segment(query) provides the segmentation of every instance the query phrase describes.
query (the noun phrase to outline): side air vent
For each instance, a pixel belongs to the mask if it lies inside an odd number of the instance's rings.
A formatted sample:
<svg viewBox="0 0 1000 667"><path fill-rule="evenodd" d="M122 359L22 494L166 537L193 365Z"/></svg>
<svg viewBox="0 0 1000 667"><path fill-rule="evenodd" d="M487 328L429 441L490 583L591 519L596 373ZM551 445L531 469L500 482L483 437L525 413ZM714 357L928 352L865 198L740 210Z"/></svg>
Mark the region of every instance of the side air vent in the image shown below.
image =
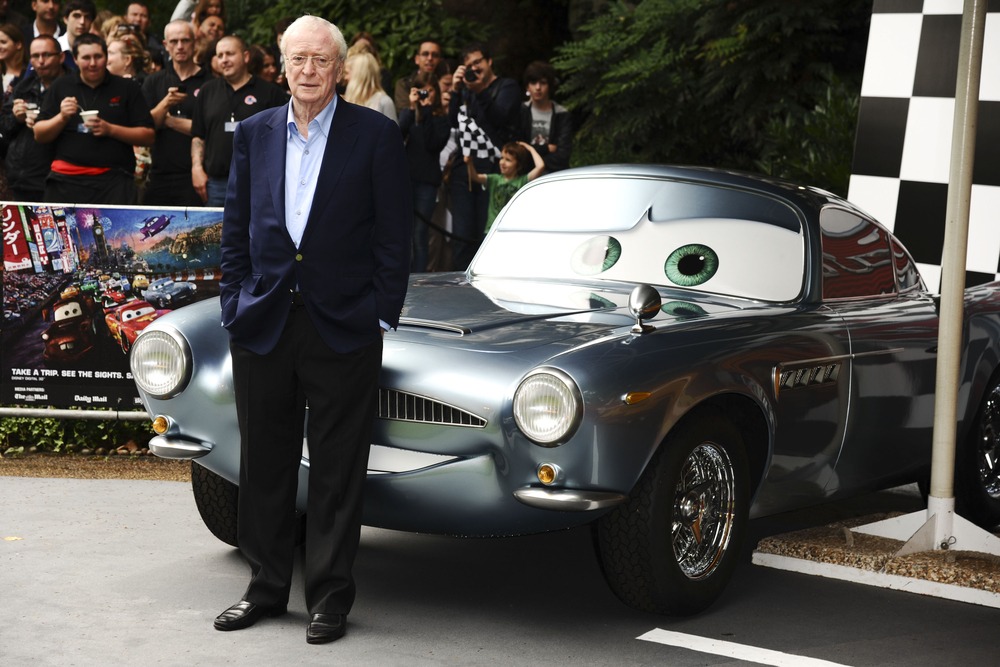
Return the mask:
<svg viewBox="0 0 1000 667"><path fill-rule="evenodd" d="M481 428L487 424L486 420L463 410L437 401L416 395L395 390L379 388L378 418L382 419L420 423Z"/></svg>

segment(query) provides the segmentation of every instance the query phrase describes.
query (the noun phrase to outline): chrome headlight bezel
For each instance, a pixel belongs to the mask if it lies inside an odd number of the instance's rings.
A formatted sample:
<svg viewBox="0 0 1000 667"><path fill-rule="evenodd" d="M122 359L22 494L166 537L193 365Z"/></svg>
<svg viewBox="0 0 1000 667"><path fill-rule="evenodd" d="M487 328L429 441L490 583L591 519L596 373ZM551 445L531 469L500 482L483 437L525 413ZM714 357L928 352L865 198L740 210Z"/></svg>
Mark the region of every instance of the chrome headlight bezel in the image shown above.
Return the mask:
<svg viewBox="0 0 1000 667"><path fill-rule="evenodd" d="M140 333L130 350L130 363L133 379L140 390L156 399L168 399L178 395L188 386L192 372L192 354L187 340L177 331L167 327L153 329L147 329Z"/></svg>
<svg viewBox="0 0 1000 667"><path fill-rule="evenodd" d="M524 377L515 391L512 406L515 423L522 433L531 441L544 447L554 447L565 443L576 431L582 419L583 407L582 395L575 381L566 372L553 368L543 367L533 370Z"/></svg>

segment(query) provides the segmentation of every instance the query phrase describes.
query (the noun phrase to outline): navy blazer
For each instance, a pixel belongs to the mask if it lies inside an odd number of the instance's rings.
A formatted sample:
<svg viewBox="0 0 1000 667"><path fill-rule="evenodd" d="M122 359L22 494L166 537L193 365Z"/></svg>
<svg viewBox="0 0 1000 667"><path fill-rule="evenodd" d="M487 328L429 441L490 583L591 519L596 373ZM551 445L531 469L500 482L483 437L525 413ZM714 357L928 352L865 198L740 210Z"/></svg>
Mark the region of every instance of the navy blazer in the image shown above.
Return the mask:
<svg viewBox="0 0 1000 667"><path fill-rule="evenodd" d="M289 314L293 290L301 292L308 313L324 341L336 352L348 352L374 342L380 335L379 319L397 327L407 287L411 249L412 203L407 161L401 134L396 123L375 111L345 102L341 97L337 103L311 209L299 248L295 247L285 225L285 157L287 138L287 105L261 112L237 124L223 220L220 292L223 326L229 331L231 341L261 355L275 347Z"/></svg>

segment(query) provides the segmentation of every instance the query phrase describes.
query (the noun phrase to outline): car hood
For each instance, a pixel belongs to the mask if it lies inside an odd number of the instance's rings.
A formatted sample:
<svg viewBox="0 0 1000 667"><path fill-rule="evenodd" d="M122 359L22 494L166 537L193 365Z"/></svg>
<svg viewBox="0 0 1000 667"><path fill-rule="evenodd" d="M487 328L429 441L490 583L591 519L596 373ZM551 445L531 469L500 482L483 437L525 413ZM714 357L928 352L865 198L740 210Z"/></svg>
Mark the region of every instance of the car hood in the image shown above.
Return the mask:
<svg viewBox="0 0 1000 667"><path fill-rule="evenodd" d="M532 347L574 338L605 335L616 330L625 333L636 323L627 308L629 294L636 285L612 283L583 283L575 284L509 279L476 279L469 281L466 275L457 273L443 274L416 275L411 281L398 332L400 339L440 344L497 351ZM704 318L710 315L742 310L741 304L710 296L662 291L663 306L653 321L658 325Z"/></svg>

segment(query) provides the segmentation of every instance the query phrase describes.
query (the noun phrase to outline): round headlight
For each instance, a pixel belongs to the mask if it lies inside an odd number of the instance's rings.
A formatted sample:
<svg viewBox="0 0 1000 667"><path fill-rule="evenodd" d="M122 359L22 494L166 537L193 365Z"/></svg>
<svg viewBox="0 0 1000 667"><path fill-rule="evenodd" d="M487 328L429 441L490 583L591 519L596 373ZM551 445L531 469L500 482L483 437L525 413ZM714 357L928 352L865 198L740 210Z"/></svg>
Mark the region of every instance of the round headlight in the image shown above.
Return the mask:
<svg viewBox="0 0 1000 667"><path fill-rule="evenodd" d="M562 443L574 433L579 424L582 414L582 404L579 391L574 381L567 375L555 369L539 369L528 375L521 383L514 394L513 407L514 418L519 429L532 441L545 446L554 446Z"/></svg>
<svg viewBox="0 0 1000 667"><path fill-rule="evenodd" d="M150 330L140 334L131 350L130 363L134 381L140 390L157 399L169 398L178 394L184 389L189 379L191 370L191 356L186 341L178 335L162 330Z"/></svg>

